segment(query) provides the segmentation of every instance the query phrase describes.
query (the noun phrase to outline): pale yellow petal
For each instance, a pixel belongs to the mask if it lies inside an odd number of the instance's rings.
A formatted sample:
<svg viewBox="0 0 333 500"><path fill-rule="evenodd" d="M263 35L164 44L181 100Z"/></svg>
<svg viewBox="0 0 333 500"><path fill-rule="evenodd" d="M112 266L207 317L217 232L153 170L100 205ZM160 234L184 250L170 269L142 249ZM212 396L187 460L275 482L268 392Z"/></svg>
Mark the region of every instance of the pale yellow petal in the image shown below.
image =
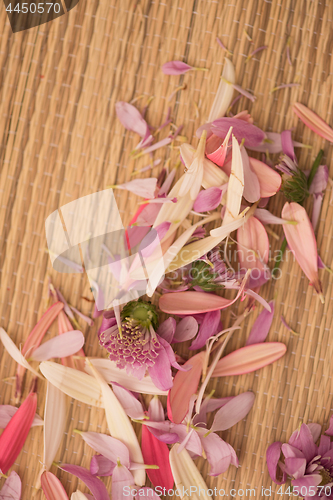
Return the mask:
<svg viewBox="0 0 333 500"><path fill-rule="evenodd" d="M228 185L226 207L226 212L223 221L222 225L226 225L233 221L238 217L241 205L244 187L244 180L243 165L240 147L237 140L233 134L232 139L232 158L231 171Z"/></svg>
<svg viewBox="0 0 333 500"><path fill-rule="evenodd" d="M235 71L234 67L232 63L229 59L225 58L225 64L223 69L222 76L209 116L207 121L211 122L219 118L224 117L232 101L234 91L233 86L225 82L227 81L235 85Z"/></svg>
<svg viewBox="0 0 333 500"><path fill-rule="evenodd" d="M43 462L45 470L49 470L54 460L65 432L67 412L66 397L64 393L49 382L47 382L47 386L45 406L44 417L44 455Z"/></svg>
<svg viewBox="0 0 333 500"><path fill-rule="evenodd" d="M38 378L42 379L39 373L33 368L30 365L12 340L3 328L0 328L0 339L4 347L8 353L17 363L33 373Z"/></svg>

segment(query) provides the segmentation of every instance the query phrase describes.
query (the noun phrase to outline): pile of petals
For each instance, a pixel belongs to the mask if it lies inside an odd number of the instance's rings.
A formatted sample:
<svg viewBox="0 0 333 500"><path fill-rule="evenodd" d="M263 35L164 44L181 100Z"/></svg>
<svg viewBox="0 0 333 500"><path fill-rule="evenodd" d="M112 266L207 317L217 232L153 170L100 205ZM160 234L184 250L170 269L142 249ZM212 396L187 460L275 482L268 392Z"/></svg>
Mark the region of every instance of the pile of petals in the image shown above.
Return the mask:
<svg viewBox="0 0 333 500"><path fill-rule="evenodd" d="M109 434L77 429L77 433L95 453L87 470L80 465L57 463L61 469L85 482L91 493L73 492L71 499L109 500L111 495L101 477L112 476L112 500L122 499L124 495L159 497L157 489L196 487L209 490L194 461L199 456L209 461L209 475L218 476L239 463L232 445L224 441L218 433L242 422L253 406L256 398L251 391L216 398L207 388L211 379L241 375L261 369L282 357L288 348L283 343L266 341L274 316L275 301L267 302L261 295L262 287L273 278L286 247L291 251L322 302L325 298L317 269L327 268L318 255L315 233L320 220L321 206L328 180L328 167L321 164L322 151L319 155L308 173L299 167L295 148L304 146L294 141L290 130L274 133L260 130L246 110L232 114L234 92L254 102L255 96L237 85L234 67L227 58L208 121L197 130L198 142L191 146L181 134L182 125L173 127L166 137L156 138L172 126L171 109L158 129L151 127L145 117L147 106L141 112L133 103L117 102L116 112L121 124L141 138L131 153L133 158L149 155L150 163L143 171L155 168L162 162L153 155L161 148L179 149L179 161L185 172L176 180L176 168L170 169L170 160L155 178L134 179L111 188L126 190L144 198L125 232L128 249L138 246L146 260L149 283L146 296L123 303L116 299L103 314L98 332L98 340L102 348L100 358L86 357L83 350L84 338L78 321L85 321L91 328L95 322L70 305L58 289L49 284L50 305L20 349L1 327L0 339L5 349L17 364L15 394L17 405L21 402L27 370L31 378L29 392L19 407L0 405L0 472L5 476L17 459L32 428L42 426L44 435L43 461L36 487L42 489L47 499L68 500L67 493L57 477L54 463L65 435L69 398L104 410ZM318 450L314 443L319 436L317 427L303 425L286 446L276 443L269 448L268 461L271 477L277 481L277 467L281 469L284 481L289 476L317 487L321 484L323 471L330 477L330 445L324 435ZM125 268L121 258L105 248L109 256L109 272L122 279L124 287L118 298L128 290L141 290L142 270L135 258L131 266ZM305 105L296 103L293 110L307 126L329 141L333 140L333 130ZM243 347L226 354L228 341L257 306L260 312ZM282 225L284 233L280 258L271 269L269 235L280 238L267 226ZM17 474L11 471L0 492L0 498L21 498L21 483ZM171 61L163 66L163 72L171 77L206 68L196 68L179 61ZM280 190L286 199L281 213L271 213L267 206L275 206L270 201ZM36 413L38 393L47 390L43 421ZM56 320L59 335L43 342L46 332ZM231 325L225 325L224 310L236 304ZM184 342L189 353L185 360L177 354L177 345ZM230 262L228 252L229 245L236 245L237 260ZM310 195L313 199L310 217L303 205ZM132 423L142 428L141 445ZM155 490L146 487L147 474ZM95 305L94 320L102 314ZM284 464L280 459L281 450L285 457ZM279 154L274 166L272 157Z"/></svg>
<svg viewBox="0 0 333 500"><path fill-rule="evenodd" d="M333 476L333 444L330 438L333 434L333 417L331 417L329 428L321 435L322 426L315 423L308 424L302 423L298 429L293 433L287 443L275 442L271 444L267 450L266 456L269 473L273 481L277 484L284 484L289 480L291 480L293 495L298 495L307 500L315 498L332 498Z"/></svg>

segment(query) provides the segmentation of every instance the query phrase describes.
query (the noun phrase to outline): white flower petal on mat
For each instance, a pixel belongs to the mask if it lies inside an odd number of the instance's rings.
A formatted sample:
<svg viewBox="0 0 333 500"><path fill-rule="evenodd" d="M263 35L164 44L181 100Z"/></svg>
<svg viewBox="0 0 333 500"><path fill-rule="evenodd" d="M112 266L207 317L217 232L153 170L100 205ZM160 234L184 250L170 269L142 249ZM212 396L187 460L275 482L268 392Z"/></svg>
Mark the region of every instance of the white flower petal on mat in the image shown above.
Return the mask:
<svg viewBox="0 0 333 500"><path fill-rule="evenodd" d="M64 434L66 424L67 408L65 394L60 390L49 382L47 382L47 386L45 406L44 417L44 448L43 463L46 470L49 470L55 458Z"/></svg>
<svg viewBox="0 0 333 500"><path fill-rule="evenodd" d="M66 394L71 397L88 405L99 407L103 407L101 387L95 378L81 371L50 361L45 361L40 364L40 371L49 382Z"/></svg>
<svg viewBox="0 0 333 500"><path fill-rule="evenodd" d="M0 328L0 339L4 347L12 358L20 365L25 368L32 372L35 376L41 379L43 379L38 372L30 366L30 365L26 360L20 351L3 328Z"/></svg>
<svg viewBox="0 0 333 500"><path fill-rule="evenodd" d="M218 89L216 93L215 98L208 117L208 123L213 121L226 115L226 113L232 101L234 90L233 86L225 82L227 81L235 85L235 69L232 63L229 59L225 58L225 63L222 74Z"/></svg>

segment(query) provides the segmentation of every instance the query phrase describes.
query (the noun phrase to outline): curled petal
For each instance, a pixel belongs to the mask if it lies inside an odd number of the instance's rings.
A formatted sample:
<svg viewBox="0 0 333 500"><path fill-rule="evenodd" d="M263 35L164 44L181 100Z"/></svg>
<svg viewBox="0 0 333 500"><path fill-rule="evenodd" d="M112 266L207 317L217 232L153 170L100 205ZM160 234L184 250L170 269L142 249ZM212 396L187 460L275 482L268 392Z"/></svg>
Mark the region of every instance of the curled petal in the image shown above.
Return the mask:
<svg viewBox="0 0 333 500"><path fill-rule="evenodd" d="M330 142L333 142L333 131L331 127L321 118L313 111L308 108L304 105L300 103L296 103L293 105L293 109L296 114L301 120L305 125L317 134Z"/></svg>
<svg viewBox="0 0 333 500"><path fill-rule="evenodd" d="M297 225L285 224L283 227L286 238L289 246L301 268L308 278L318 294L322 302L324 302L324 298L322 293L321 284L318 275L318 259L317 244L312 225L304 208L300 205L294 202L290 203L286 202L282 211L282 219L297 221Z"/></svg>
<svg viewBox="0 0 333 500"><path fill-rule="evenodd" d="M217 165L221 167L225 164L224 163L229 145L229 141L232 130L232 125L223 141L212 133L211 137L207 140L206 149L206 157Z"/></svg>
<svg viewBox="0 0 333 500"><path fill-rule="evenodd" d="M278 342L265 342L246 346L236 350L219 360L212 376L213 377L240 375L252 372L274 362L283 356L286 351L286 345Z"/></svg>
<svg viewBox="0 0 333 500"><path fill-rule="evenodd" d="M266 458L269 474L272 480L277 484L285 484L287 476L285 472L283 472L281 480L277 478L278 469L278 465L280 460L282 444L281 442L273 442L268 448L266 452Z"/></svg>
<svg viewBox="0 0 333 500"><path fill-rule="evenodd" d="M317 194L322 194L325 190L327 186L329 174L328 173L328 167L325 165L320 165L317 171L309 188L309 190L310 194L319 195Z"/></svg>
<svg viewBox="0 0 333 500"><path fill-rule="evenodd" d="M274 312L274 301L270 301L269 303L271 310L270 312L265 309L261 312L254 323L246 343L246 345L250 345L258 343L261 343L265 341L270 329L273 320Z"/></svg>
<svg viewBox="0 0 333 500"><path fill-rule="evenodd" d="M69 464L62 464L61 469L69 473L74 475L83 481L90 490L94 498L100 500L110 500L108 492L105 485L101 480L94 476L86 469L80 466L73 465Z"/></svg>
<svg viewBox="0 0 333 500"><path fill-rule="evenodd" d="M198 330L198 324L196 319L192 316L187 316L180 321L176 327L176 330L173 342L184 342L191 339L197 334Z"/></svg>

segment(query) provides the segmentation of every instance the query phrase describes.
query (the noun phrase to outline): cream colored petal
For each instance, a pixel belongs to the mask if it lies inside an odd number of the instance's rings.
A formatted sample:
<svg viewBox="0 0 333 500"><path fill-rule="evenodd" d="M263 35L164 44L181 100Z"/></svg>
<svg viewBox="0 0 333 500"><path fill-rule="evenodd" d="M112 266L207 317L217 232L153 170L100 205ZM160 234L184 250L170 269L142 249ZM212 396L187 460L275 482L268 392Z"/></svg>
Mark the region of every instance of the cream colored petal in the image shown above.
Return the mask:
<svg viewBox="0 0 333 500"><path fill-rule="evenodd" d="M211 187L219 187L229 181L228 175L220 168L210 160L205 157L203 161L203 171L202 186L205 190ZM187 168L189 167L193 160L195 153L195 149L189 144L182 144L180 149L181 155Z"/></svg>
<svg viewBox="0 0 333 500"><path fill-rule="evenodd" d="M0 328L0 339L4 347L9 354L18 364L32 372L38 378L42 379L39 373L33 368L30 365L17 347L3 328Z"/></svg>
<svg viewBox="0 0 333 500"><path fill-rule="evenodd" d="M46 400L45 404L44 419L44 456L43 461L45 469L49 470L55 458L64 434L65 430L67 413L66 396L61 390L54 386L49 382L47 382Z"/></svg>
<svg viewBox="0 0 333 500"><path fill-rule="evenodd" d="M244 187L244 178L243 165L240 147L237 140L233 134L232 139L232 160L231 171L228 185L226 207L226 212L223 221L222 225L226 225L233 221L238 217L241 205Z"/></svg>
<svg viewBox="0 0 333 500"><path fill-rule="evenodd" d="M211 498L213 497L207 493L209 489L200 473L186 449L183 449L179 454L178 451L179 445L177 442L172 448L169 455L170 464L176 487L177 487L180 498L186 498L186 489L189 495L191 490L191 500L202 500L202 498Z"/></svg>
<svg viewBox="0 0 333 500"><path fill-rule="evenodd" d="M211 122L219 118L224 117L232 101L234 91L233 86L225 82L227 81L233 84L236 82L235 77L235 71L234 67L232 63L229 59L225 58L225 62L220 83L208 118L208 122Z"/></svg>

